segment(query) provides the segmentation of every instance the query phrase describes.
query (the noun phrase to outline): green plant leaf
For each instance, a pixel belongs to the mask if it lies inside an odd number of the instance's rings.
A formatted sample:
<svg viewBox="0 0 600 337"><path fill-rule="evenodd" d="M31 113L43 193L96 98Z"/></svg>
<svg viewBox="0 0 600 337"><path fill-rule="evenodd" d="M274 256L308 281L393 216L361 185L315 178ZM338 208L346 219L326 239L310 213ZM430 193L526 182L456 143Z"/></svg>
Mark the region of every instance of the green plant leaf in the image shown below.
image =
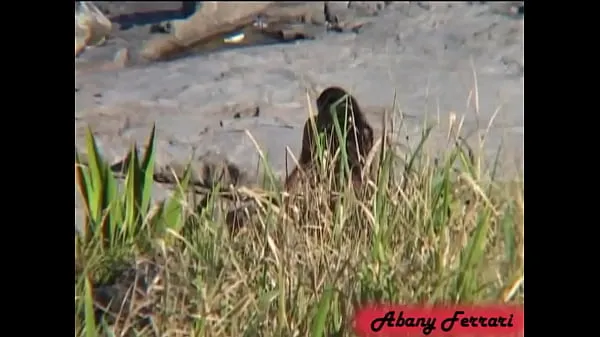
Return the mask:
<svg viewBox="0 0 600 337"><path fill-rule="evenodd" d="M85 211L84 217L83 221L84 225L82 229L84 239L87 243L94 231L89 228L90 204L89 195L93 193L89 176L87 168L81 163L80 157L78 152L76 150L75 157L75 173L76 185L78 189L84 205Z"/></svg>
<svg viewBox="0 0 600 337"><path fill-rule="evenodd" d="M184 225L185 219L185 214L183 205L191 176L191 168L189 164L185 170L183 178L182 178L171 197L167 200L162 213L162 219L164 222L164 226L178 233Z"/></svg>
<svg viewBox="0 0 600 337"><path fill-rule="evenodd" d="M110 232L114 240L114 235L118 232L119 226L123 225L124 219L123 208L123 204L121 200L116 179L110 170L109 172L108 170L105 181L106 185L106 195L109 202L106 221L103 225Z"/></svg>
<svg viewBox="0 0 600 337"><path fill-rule="evenodd" d="M476 293L474 287L476 284L476 270L483 258L483 254L485 250L487 235L489 230L490 210L486 209L479 216L477 225L462 254L457 283L457 291L458 299L462 301L468 301L469 299L467 295Z"/></svg>
<svg viewBox="0 0 600 337"><path fill-rule="evenodd" d="M155 151L155 132L156 126L154 123L153 125L142 160L141 165L141 169L143 173L141 202L140 206L143 213L147 212L149 208L151 200L154 175Z"/></svg>
<svg viewBox="0 0 600 337"><path fill-rule="evenodd" d="M329 311L333 295L333 291L330 287L324 291L324 292L318 306L318 309L314 318L313 323L311 329L311 337L322 337L326 335L325 333L326 321Z"/></svg>
<svg viewBox="0 0 600 337"><path fill-rule="evenodd" d="M503 232L505 251L505 258L508 263L512 265L516 263L516 236L512 219L514 210L512 203L507 206L507 209L501 221L502 230Z"/></svg>
<svg viewBox="0 0 600 337"><path fill-rule="evenodd" d="M459 150L459 158L463 166L466 170L470 176L478 180L479 175L476 164L473 151L469 145L463 138L459 138L456 148Z"/></svg>
<svg viewBox="0 0 600 337"><path fill-rule="evenodd" d="M99 223L103 206L104 189L103 178L104 178L103 169L104 163L99 153L94 136L90 128L88 126L86 134L86 140L88 160L88 165L90 177L90 188L92 193L88 194L91 220L95 223Z"/></svg>
<svg viewBox="0 0 600 337"><path fill-rule="evenodd" d="M129 234L135 234L139 226L139 208L141 204L141 189L140 189L142 173L139 166L139 162L137 152L137 145L134 143L131 148L129 155L129 163L125 186L125 191L126 195L125 200L125 224L123 230Z"/></svg>
<svg viewBox="0 0 600 337"><path fill-rule="evenodd" d="M106 337L116 337L114 332L106 322L107 321L103 320L99 323L101 323L102 331L102 333L106 335Z"/></svg>
<svg viewBox="0 0 600 337"><path fill-rule="evenodd" d="M424 130L423 135L417 146L417 148L413 151L408 163L405 168L405 172L409 175L414 166L415 162L416 159L422 155L422 151L425 143L427 139L428 139L433 128L433 126L429 126Z"/></svg>
<svg viewBox="0 0 600 337"><path fill-rule="evenodd" d="M92 290L91 282L87 278L85 281L84 312L85 320L85 325L86 337L97 337L97 329L96 325L93 301Z"/></svg>
<svg viewBox="0 0 600 337"><path fill-rule="evenodd" d="M330 108L330 112L333 116L334 128L335 135L328 135L331 137L337 137L338 143L341 144L347 144L347 140L348 134L346 131L348 128L347 122L348 118L348 108L350 104L348 95L344 95L344 96L333 104ZM342 174L339 175L338 185L343 186L345 180L345 176L348 176L350 173L350 169L348 165L347 155L347 150L346 146L340 146L339 148L340 152L339 156L343 167ZM345 110L344 124L343 126L339 124L339 120L335 116L337 113L337 107L344 101L346 101Z"/></svg>

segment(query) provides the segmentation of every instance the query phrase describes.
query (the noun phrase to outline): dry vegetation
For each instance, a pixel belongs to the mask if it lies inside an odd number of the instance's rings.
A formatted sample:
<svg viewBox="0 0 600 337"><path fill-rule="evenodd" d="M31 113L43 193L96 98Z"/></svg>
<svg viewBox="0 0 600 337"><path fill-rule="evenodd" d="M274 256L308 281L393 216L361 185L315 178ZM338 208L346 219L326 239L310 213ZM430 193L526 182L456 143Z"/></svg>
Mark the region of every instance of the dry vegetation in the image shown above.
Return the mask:
<svg viewBox="0 0 600 337"><path fill-rule="evenodd" d="M406 154L399 154L381 140L375 144L368 182L361 187L364 193L355 193L351 188L333 193L327 184L307 185L289 197L281 209L261 197L268 194L281 197L280 187L265 187L262 191L237 190L259 205L244 228L233 235L219 214L217 198L211 198L202 210L194 209L186 202L157 210L145 203L134 216L124 210L118 228L107 234L100 223L109 223L104 215L118 203L121 210L132 209L132 203L125 194L113 203L108 197L96 215L88 218L90 224L76 241L75 261L77 273L75 282L76 336L353 336L351 324L354 305L370 301L405 303L447 303L500 302L523 303L523 188L521 182L498 182L487 172L478 172L477 153L452 140L453 145L436 161L419 147ZM130 169L126 186L130 196L139 193L145 201L147 185L131 183L134 175L145 177L152 155L147 153L139 162L140 172ZM92 165L80 168L77 181L88 196L90 210L94 208L91 190L82 176L94 172ZM169 220L165 210L176 211L181 222ZM430 133L427 129L423 134L423 144ZM101 308L109 306L106 315Z"/></svg>

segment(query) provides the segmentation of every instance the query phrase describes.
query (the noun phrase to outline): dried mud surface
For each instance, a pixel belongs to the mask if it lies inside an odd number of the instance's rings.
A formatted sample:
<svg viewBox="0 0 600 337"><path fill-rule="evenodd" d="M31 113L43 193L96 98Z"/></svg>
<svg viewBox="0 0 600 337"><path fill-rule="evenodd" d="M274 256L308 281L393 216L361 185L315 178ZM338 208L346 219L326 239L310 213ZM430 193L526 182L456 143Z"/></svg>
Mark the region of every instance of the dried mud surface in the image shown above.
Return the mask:
<svg viewBox="0 0 600 337"><path fill-rule="evenodd" d="M524 77L523 34L524 20L515 3L462 3L390 2L371 12L368 23L356 33L319 32L314 40L228 50L197 55L166 62L133 65L120 69L93 68L94 61L109 58L123 46L135 51L147 36L147 27L135 27L124 32L104 47L94 48L76 65L75 92L76 148L84 152L84 130L88 125L92 128L104 155L116 164L121 160L132 142L144 143L154 122L157 127L157 170L167 170L191 160L198 180L207 179L207 172L234 167L243 174L237 184L253 184L260 165L256 149L245 130L251 133L268 156L271 165L280 176L285 176L286 148L298 156L303 125L308 113L307 90L313 101L320 91L331 85L342 86L356 97L376 131L380 130L383 111L392 107L394 98L404 117L403 128L395 133L396 140L410 147L418 142L424 119L440 122L433 134L432 151L442 151L447 145L447 126L451 115L464 116L463 131L474 145L477 130L487 130L490 119L495 116L493 125L489 127L485 153L491 162L501 145L501 173L510 177L523 168L523 83ZM167 196L168 188L157 184L155 197L159 199ZM76 194L76 223L81 217L80 202Z"/></svg>

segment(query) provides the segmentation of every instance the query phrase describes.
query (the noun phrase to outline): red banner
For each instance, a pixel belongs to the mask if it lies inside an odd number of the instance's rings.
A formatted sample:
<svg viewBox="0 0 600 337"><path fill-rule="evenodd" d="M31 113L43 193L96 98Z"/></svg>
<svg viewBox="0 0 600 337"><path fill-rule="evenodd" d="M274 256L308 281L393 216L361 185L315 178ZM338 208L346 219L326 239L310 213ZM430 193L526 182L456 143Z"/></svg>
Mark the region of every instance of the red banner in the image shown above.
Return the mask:
<svg viewBox="0 0 600 337"><path fill-rule="evenodd" d="M516 306L471 306L437 307L397 306L374 305L357 308L353 323L356 334L361 337L380 337L384 336L395 337L439 336L450 337L502 337L523 336L524 322L524 312L522 307Z"/></svg>

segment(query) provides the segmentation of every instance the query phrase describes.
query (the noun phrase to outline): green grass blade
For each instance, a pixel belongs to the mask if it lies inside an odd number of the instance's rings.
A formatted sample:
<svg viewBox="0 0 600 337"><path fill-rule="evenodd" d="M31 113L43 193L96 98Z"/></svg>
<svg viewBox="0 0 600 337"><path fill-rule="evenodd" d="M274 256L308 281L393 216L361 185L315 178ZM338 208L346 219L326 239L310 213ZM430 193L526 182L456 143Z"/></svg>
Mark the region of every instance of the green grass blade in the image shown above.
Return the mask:
<svg viewBox="0 0 600 337"><path fill-rule="evenodd" d="M135 233L137 230L139 218L139 210L141 199L141 193L140 189L141 181L141 173L139 167L139 162L135 143L131 148L129 156L129 164L125 187L126 199L125 197L126 221L123 229L131 234Z"/></svg>
<svg viewBox="0 0 600 337"><path fill-rule="evenodd" d="M109 202L108 208L109 216L105 225L109 228L110 232L113 237L118 231L119 227L123 224L124 220L124 209L122 200L119 193L117 181L112 173L113 172L108 172L106 178L106 195Z"/></svg>
<svg viewBox="0 0 600 337"><path fill-rule="evenodd" d="M459 152L460 151L452 151L446 160L444 168L441 174L440 181L435 186L433 198L433 206L436 211L434 213L435 217L432 217L431 222L431 230L432 228L437 234L447 222L448 216L448 211L450 207L452 195L451 190L452 186L452 182L450 174Z"/></svg>
<svg viewBox="0 0 600 337"><path fill-rule="evenodd" d="M79 154L76 151L75 158L75 174L76 184L84 205L85 212L83 221L84 225L83 230L83 236L86 242L90 240L93 233L93 229L89 228L90 222L90 201L89 197L93 192L90 179L88 170L81 162Z"/></svg>
<svg viewBox="0 0 600 337"><path fill-rule="evenodd" d="M463 138L460 138L459 142L456 147L459 151L459 157L464 169L467 170L468 174L475 179L478 180L479 174L477 171L477 168L472 148L469 145Z"/></svg>
<svg viewBox="0 0 600 337"><path fill-rule="evenodd" d="M327 135L330 137L337 137L338 143L341 144L347 144L347 139L348 135L345 131L348 127L347 123L348 117L348 105L350 105L348 100L348 96L346 95L334 103L330 108L330 112L332 115L332 119L334 123L334 129L335 135ZM350 169L348 165L347 155L347 150L346 146L339 146L340 153L339 154L341 162L343 166L342 174L339 175L339 179L338 183L342 187L345 181L345 176L350 174ZM345 115L343 129L339 123L339 119L335 117L337 113L337 108L344 100L349 103L345 106Z"/></svg>
<svg viewBox="0 0 600 337"><path fill-rule="evenodd" d="M378 221L376 223L381 224L385 217L385 206L389 203L387 203L385 198L387 198L386 192L387 192L386 186L388 186L390 175L391 164L392 159L389 152L385 149L383 149L381 165L378 169L377 176L377 186L382 188L378 188L376 194L375 217Z"/></svg>
<svg viewBox="0 0 600 337"><path fill-rule="evenodd" d="M474 285L477 267L483 259L483 254L485 250L487 235L489 228L489 219L490 211L488 208L479 215L477 226L468 243L464 251L464 257L461 262L458 280L457 284L458 288L458 299L465 301L469 299L468 295L475 293Z"/></svg>
<svg viewBox="0 0 600 337"><path fill-rule="evenodd" d="M118 203L117 185L116 181L109 166L106 164L103 168L103 197L101 217L102 216L101 224L103 239L111 241L116 232L116 226L117 226L113 220L113 207L116 201Z"/></svg>
<svg viewBox="0 0 600 337"><path fill-rule="evenodd" d="M152 188L154 176L154 167L156 151L155 150L155 144L156 126L157 125L153 124L152 128L141 163L141 169L143 173L142 187L141 210L143 212L147 212L149 208L151 200L152 192Z"/></svg>
<svg viewBox="0 0 600 337"><path fill-rule="evenodd" d="M415 160L421 155L424 145L426 141L429 137L432 130L433 130L433 126L429 126L424 130L423 135L417 146L417 148L413 151L407 164L405 168L405 170L406 174L410 174L410 173L414 167L415 163Z"/></svg>
<svg viewBox="0 0 600 337"><path fill-rule="evenodd" d="M176 186L173 194L167 201L163 210L163 215L164 225L169 228L178 233L184 225L185 217L184 205L186 194L191 176L191 168L188 164L183 177L180 182L179 186Z"/></svg>
<svg viewBox="0 0 600 337"><path fill-rule="evenodd" d="M501 224L503 232L505 252L505 257L507 262L512 265L512 264L516 263L516 244L515 240L516 234L514 229L514 225L512 219L514 210L512 203L507 206L507 209L501 221Z"/></svg>
<svg viewBox="0 0 600 337"><path fill-rule="evenodd" d="M326 322L330 307L333 295L334 294L333 289L329 288L324 291L324 292L320 301L318 307L316 314L313 320L313 323L311 329L311 337L322 337L326 336Z"/></svg>
<svg viewBox="0 0 600 337"><path fill-rule="evenodd" d="M91 189L94 191L88 196L90 200L90 215L94 223L99 223L103 207L104 202L103 198L104 194L104 163L98 150L94 136L90 128L88 126L86 134L86 140L88 160L88 165L90 177Z"/></svg>
<svg viewBox="0 0 600 337"><path fill-rule="evenodd" d="M116 337L115 334L108 324L105 320L102 320L100 324L101 324L103 334L107 337Z"/></svg>
<svg viewBox="0 0 600 337"><path fill-rule="evenodd" d="M97 337L97 328L95 318L92 290L91 282L86 278L85 285L84 310L85 318L85 325L86 337Z"/></svg>
<svg viewBox="0 0 600 337"><path fill-rule="evenodd" d="M75 158L75 173L76 183L81 196L83 200L85 206L87 207L89 202L89 196L91 193L91 182L87 173L87 169L84 164L81 163L79 154L76 151Z"/></svg>

